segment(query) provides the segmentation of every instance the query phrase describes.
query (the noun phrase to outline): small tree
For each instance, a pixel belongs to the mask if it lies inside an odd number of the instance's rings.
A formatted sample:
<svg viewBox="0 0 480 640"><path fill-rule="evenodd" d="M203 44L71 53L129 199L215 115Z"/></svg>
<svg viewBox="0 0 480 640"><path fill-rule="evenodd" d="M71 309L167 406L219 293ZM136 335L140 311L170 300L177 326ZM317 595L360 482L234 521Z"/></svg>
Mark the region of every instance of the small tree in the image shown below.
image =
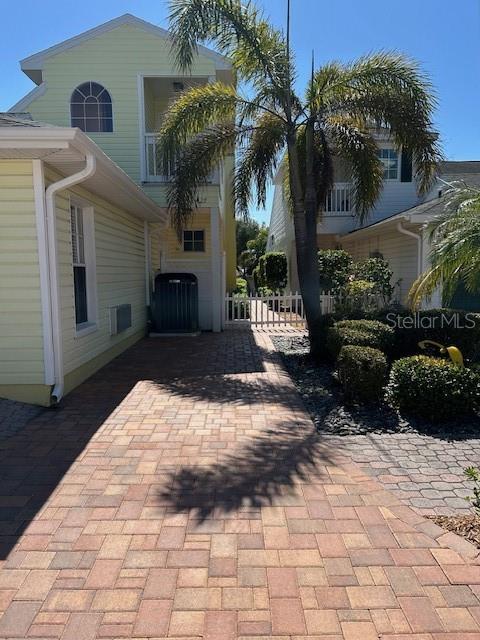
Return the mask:
<svg viewBox="0 0 480 640"><path fill-rule="evenodd" d="M246 251L248 241L252 240L259 234L260 226L254 219L248 219L244 220L240 219L236 223L236 239L237 261L242 252Z"/></svg>
<svg viewBox="0 0 480 640"><path fill-rule="evenodd" d="M320 281L320 288L324 291L329 291L335 294L339 293L341 289L345 286L352 272L352 258L347 251L338 249L328 249L318 251L318 265Z"/></svg>
<svg viewBox="0 0 480 640"><path fill-rule="evenodd" d="M198 189L204 185L213 167L238 144L238 159L235 164L234 187L237 211L247 213L254 195L258 206L265 206L267 187L283 157L288 197L293 223L298 275L312 355L319 358L325 350L317 262L317 224L324 210L326 197L334 181L334 158L344 161L349 170L357 216L364 221L381 193L384 175L375 133L381 128L389 131L392 144L407 151L412 159L415 180L420 193L428 192L434 179L440 154L432 120L435 101L430 83L416 62L395 52L371 53L345 65L335 61L313 69L304 91L297 93L296 70L290 44L289 19L285 33L268 22L252 2L237 0L170 0L170 26L174 57L182 73L192 69L200 42L216 45L218 52L230 59L240 88L219 81L201 86L192 85L171 104L163 119L160 135L160 164L165 167L175 162L175 175L166 197L174 225L179 235L198 205Z"/></svg>
<svg viewBox="0 0 480 640"><path fill-rule="evenodd" d="M258 264L260 257L265 254L268 237L268 227L262 225L255 236L246 242L246 249L239 254L238 261L238 266L243 269L244 275L252 275L255 268Z"/></svg>
<svg viewBox="0 0 480 640"><path fill-rule="evenodd" d="M288 274L287 262L286 255L282 252L268 252L260 258L259 265L259 273L261 286L264 286L276 292L283 290L287 284Z"/></svg>

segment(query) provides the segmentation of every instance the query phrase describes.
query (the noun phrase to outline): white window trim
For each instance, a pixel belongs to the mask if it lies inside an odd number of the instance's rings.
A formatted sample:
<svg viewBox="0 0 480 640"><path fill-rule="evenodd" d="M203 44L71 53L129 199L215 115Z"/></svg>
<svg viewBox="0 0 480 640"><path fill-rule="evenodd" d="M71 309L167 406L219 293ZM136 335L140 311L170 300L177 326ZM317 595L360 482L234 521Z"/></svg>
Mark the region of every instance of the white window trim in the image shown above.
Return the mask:
<svg viewBox="0 0 480 640"><path fill-rule="evenodd" d="M97 293L96 270L95 234L94 225L94 209L92 205L86 201L81 199L73 198L70 201L70 206L77 207L82 210L83 216L84 255L86 270L87 313L88 317L86 322L79 324L74 323L75 338L79 338L85 336L98 330L98 304ZM72 278L73 276L73 259L72 261Z"/></svg>
<svg viewBox="0 0 480 640"><path fill-rule="evenodd" d="M390 144L391 145L383 145L379 147L379 151L386 150L394 150L397 154L397 175L395 178L383 177L383 181L388 182L400 182L401 164L401 150ZM383 168L383 162L382 165Z"/></svg>
<svg viewBox="0 0 480 640"><path fill-rule="evenodd" d="M205 229L194 228L196 229L184 229L182 232L182 251L187 254L197 253L200 254L206 254L207 250L206 234ZM193 232L191 233L202 232L203 234L203 250L196 250L192 249L192 251L186 251L184 247L185 247L185 238L184 236L185 232ZM194 243L193 236L192 237L192 243Z"/></svg>
<svg viewBox="0 0 480 640"><path fill-rule="evenodd" d="M96 80L86 80L77 84L72 91L71 95L82 84L86 82L93 82L101 86L109 93L112 110L112 131L85 132L83 132L87 135L94 134L95 136L99 135L103 135L110 136L115 133L116 126L115 117L116 112L114 106L114 100L110 91L103 83ZM70 122L70 126L72 126L71 101L71 96L70 97L69 106Z"/></svg>

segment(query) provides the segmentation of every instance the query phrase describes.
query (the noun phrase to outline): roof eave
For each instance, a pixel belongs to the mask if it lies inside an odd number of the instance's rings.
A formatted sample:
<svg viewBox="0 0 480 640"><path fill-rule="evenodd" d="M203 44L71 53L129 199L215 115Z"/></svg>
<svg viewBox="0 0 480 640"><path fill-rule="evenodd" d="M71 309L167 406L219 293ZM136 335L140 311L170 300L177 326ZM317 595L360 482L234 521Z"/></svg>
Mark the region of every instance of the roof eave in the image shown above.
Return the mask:
<svg viewBox="0 0 480 640"><path fill-rule="evenodd" d="M119 191L126 194L139 208L131 211L134 216L153 222L165 223L167 219L167 212L149 198L142 189L91 140L85 133L75 128L53 127L1 127L0 132L0 149L33 149L59 151L72 149L82 155L91 154L95 156L97 169L95 174L99 173L115 184ZM48 157L43 160L48 164ZM108 196L104 196L108 201Z"/></svg>
<svg viewBox="0 0 480 640"><path fill-rule="evenodd" d="M168 30L164 29L137 17L131 14L127 13L104 23L66 40L27 57L20 61L20 65L23 72L37 84L42 82L42 72L44 65L46 59L52 56L67 50L103 33L107 32L124 24L132 24L158 35L170 39L171 35ZM197 51L215 61L216 70L232 70L232 63L224 56L200 44Z"/></svg>
<svg viewBox="0 0 480 640"><path fill-rule="evenodd" d="M353 230L340 236L342 240L354 239L360 236L362 237L377 233L390 228L391 227L395 229L399 221L402 221L417 226L422 226L428 223L432 218L426 214L409 214L408 213L395 215L363 228Z"/></svg>

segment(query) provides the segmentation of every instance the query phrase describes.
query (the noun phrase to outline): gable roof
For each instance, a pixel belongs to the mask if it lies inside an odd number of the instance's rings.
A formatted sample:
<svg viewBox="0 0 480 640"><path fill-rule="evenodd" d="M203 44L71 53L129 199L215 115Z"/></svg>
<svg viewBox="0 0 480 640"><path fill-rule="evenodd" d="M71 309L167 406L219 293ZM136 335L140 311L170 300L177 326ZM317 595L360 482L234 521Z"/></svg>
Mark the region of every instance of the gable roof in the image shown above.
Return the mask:
<svg viewBox="0 0 480 640"><path fill-rule="evenodd" d="M42 83L42 72L45 61L51 57L125 24L130 24L165 39L170 39L171 35L169 31L137 17L131 14L127 13L118 17L99 25L80 34L30 56L20 61L20 65L23 72L37 84ZM227 58L206 47L199 45L198 50L201 54L215 61L216 68L226 70L231 68L231 65Z"/></svg>
<svg viewBox="0 0 480 640"><path fill-rule="evenodd" d="M447 182L461 181L466 183L467 185L475 187L480 187L480 161L443 161L441 165L439 177Z"/></svg>
<svg viewBox="0 0 480 640"><path fill-rule="evenodd" d="M438 186L443 195L437 195L426 201L402 211L383 218L383 219L353 230L343 235L344 238L369 232L374 231L379 228L404 219L413 225L423 225L444 212L447 201L447 196L445 192L448 191L448 186L440 183ZM439 178L446 183L459 182L464 182L467 186L480 187L480 161L444 161L440 163Z"/></svg>
<svg viewBox="0 0 480 640"><path fill-rule="evenodd" d="M31 114L27 112L0 112L0 127L46 127L51 128L57 126L33 120Z"/></svg>

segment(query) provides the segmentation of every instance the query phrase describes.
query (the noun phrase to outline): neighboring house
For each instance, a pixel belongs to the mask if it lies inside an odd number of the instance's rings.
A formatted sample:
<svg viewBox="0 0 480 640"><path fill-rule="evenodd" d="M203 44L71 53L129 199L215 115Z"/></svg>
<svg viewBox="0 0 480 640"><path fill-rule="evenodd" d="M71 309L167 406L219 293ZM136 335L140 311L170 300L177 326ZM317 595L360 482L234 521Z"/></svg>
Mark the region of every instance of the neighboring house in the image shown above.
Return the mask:
<svg viewBox="0 0 480 640"><path fill-rule="evenodd" d="M171 175L161 175L156 160L156 136L166 107L184 87L215 81L234 82L230 64L225 58L201 46L189 76L181 76L172 63L169 32L127 14L21 61L21 68L38 86L0 118L0 279L1 317L0 396L49 405L146 333L148 304L156 273L193 273L198 279L200 329L218 331L222 329L225 290L235 286L235 226L231 184L233 156L226 158L199 192L198 208L180 240L169 223L166 196Z"/></svg>
<svg viewBox="0 0 480 640"><path fill-rule="evenodd" d="M319 248L344 248L357 260L374 256L382 257L387 260L393 272L392 282L395 286L395 297L405 305L411 286L420 273L427 269L430 250L428 223L442 211L445 203L445 193L452 182L460 181L473 186L480 186L480 161L447 161L442 163L437 180L428 194L421 198L417 195L410 157L391 145L385 137L379 140L379 153L384 166L384 186L375 207L362 225L356 216L349 183L341 169L337 167L334 185L326 200L324 214L317 226L317 243ZM276 175L271 217L269 227L270 235L266 250L281 250L286 252L289 266L289 285L295 291L298 287L293 222L283 197L281 170ZM475 298L470 298L463 293L454 297L454 302L459 306L480 308L480 302ZM442 306L441 291L437 291L427 306Z"/></svg>

